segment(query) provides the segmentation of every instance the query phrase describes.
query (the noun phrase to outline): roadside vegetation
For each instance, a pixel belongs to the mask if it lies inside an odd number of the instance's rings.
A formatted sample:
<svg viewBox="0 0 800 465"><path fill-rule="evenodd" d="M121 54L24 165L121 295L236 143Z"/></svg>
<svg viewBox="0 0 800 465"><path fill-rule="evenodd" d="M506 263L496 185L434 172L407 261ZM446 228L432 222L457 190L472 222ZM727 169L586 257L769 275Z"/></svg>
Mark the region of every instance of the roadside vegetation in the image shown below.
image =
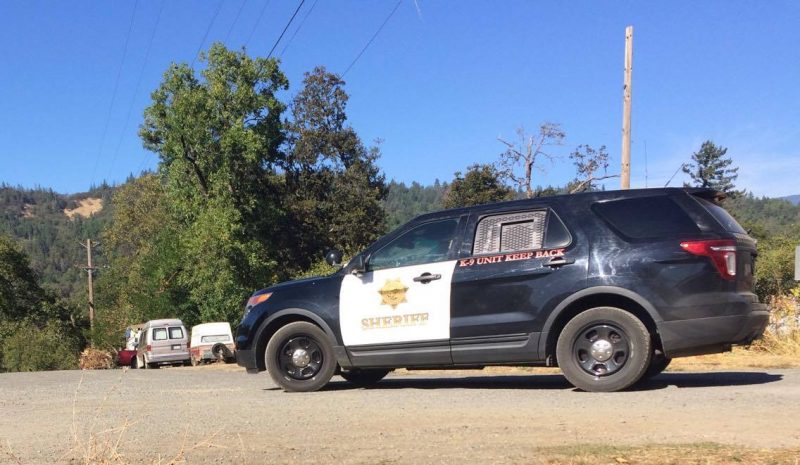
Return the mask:
<svg viewBox="0 0 800 465"><path fill-rule="evenodd" d="M496 201L603 189L601 181L618 176L609 170L609 156L604 146L565 147L566 133L558 123L543 122L532 133L520 126L511 138L499 137L495 164L468 164L450 180L429 185L388 182L379 168L380 141L365 143L347 120L348 95L342 78L320 67L310 70L296 89L290 86L276 59L254 58L216 43L204 56L205 66L199 71L185 64L173 64L166 71L146 110L139 131L144 147L159 156L158 170L131 177L122 185L93 187L88 193L66 196L42 189L26 190L0 185L0 371L77 368L79 353L89 345L109 351L119 346L125 326L154 318L177 317L190 326L205 321L228 321L235 325L245 300L253 290L283 280L332 272L322 260L325 250L336 247L349 257L382 235L420 213ZM730 193L725 206L760 241L755 285L760 298L775 308L769 335L752 346L752 353L778 357L798 355L798 288L793 279L794 247L800 243L800 207L783 200L760 198L735 189L737 169L726 149L707 140L682 166L694 185L716 188ZM98 241L94 331L90 331L86 314L85 251L78 243L90 238ZM540 174L559 162L573 165L575 173L560 186L539 186Z"/></svg>

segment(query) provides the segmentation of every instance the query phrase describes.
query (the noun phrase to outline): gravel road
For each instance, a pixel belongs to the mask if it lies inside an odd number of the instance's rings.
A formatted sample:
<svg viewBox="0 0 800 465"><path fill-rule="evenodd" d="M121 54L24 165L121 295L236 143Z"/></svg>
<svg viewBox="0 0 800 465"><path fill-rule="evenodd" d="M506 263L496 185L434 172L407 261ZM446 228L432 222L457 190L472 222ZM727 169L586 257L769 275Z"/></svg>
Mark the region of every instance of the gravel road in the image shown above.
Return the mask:
<svg viewBox="0 0 800 465"><path fill-rule="evenodd" d="M266 374L249 375L234 365L152 370L75 371L0 374L0 463L54 463L96 454L101 458L111 458L115 452L131 463L169 462L182 450L188 463L278 463L399 464L529 463L539 447L585 443L621 445L714 442L761 448L800 447L800 369L662 374L636 390L617 393L586 393L573 390L559 374L479 372L423 372L393 374L372 389L357 389L337 377L324 392L291 395L277 389Z"/></svg>

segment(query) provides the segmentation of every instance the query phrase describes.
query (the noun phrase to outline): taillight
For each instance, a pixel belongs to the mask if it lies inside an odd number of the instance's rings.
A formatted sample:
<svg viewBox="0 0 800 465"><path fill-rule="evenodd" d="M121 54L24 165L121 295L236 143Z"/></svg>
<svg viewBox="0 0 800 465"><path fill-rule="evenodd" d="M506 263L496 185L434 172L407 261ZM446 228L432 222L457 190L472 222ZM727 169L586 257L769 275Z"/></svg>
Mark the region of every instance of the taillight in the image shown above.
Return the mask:
<svg viewBox="0 0 800 465"><path fill-rule="evenodd" d="M150 344L146 345L146 350L147 352L151 352L152 350L152 348Z"/></svg>
<svg viewBox="0 0 800 465"><path fill-rule="evenodd" d="M715 265L720 274L724 279L733 280L736 275L736 254L737 250L735 241L731 240L705 240L703 241L687 241L680 244L683 249L695 255L710 257Z"/></svg>

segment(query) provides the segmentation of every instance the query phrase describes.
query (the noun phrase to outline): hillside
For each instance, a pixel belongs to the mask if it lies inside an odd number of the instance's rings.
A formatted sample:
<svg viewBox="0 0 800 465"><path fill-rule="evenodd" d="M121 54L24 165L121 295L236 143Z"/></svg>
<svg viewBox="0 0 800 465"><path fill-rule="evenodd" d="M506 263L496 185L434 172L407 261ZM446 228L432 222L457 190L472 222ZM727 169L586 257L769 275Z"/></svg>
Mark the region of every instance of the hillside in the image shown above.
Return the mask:
<svg viewBox="0 0 800 465"><path fill-rule="evenodd" d="M63 297L70 297L82 292L85 286L80 265L86 262L85 249L79 245L88 238L97 238L110 216L110 200L113 188L104 184L85 193L66 195L57 193L49 189L27 189L1 184L0 189L0 233L13 237L30 258L32 267L39 274L43 286L54 291ZM100 249L96 255L98 260L102 260Z"/></svg>
<svg viewBox="0 0 800 465"><path fill-rule="evenodd" d="M795 205L800 205L800 194L796 194L798 195L792 195L784 197L780 199L786 200L790 202Z"/></svg>

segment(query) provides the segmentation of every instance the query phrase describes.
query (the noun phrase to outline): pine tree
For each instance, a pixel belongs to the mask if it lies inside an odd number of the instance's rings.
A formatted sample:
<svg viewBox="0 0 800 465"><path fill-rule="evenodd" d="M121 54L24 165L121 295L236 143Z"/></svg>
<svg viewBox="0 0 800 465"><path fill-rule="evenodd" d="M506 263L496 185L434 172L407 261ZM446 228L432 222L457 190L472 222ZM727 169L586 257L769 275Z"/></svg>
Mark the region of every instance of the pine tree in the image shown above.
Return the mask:
<svg viewBox="0 0 800 465"><path fill-rule="evenodd" d="M709 188L728 193L735 193L735 189L734 182L738 176L738 167L731 168L732 160L725 156L727 152L727 148L717 146L710 140L703 143L699 151L692 154L692 162L683 166L683 172L689 175L692 180L692 185L696 187Z"/></svg>

